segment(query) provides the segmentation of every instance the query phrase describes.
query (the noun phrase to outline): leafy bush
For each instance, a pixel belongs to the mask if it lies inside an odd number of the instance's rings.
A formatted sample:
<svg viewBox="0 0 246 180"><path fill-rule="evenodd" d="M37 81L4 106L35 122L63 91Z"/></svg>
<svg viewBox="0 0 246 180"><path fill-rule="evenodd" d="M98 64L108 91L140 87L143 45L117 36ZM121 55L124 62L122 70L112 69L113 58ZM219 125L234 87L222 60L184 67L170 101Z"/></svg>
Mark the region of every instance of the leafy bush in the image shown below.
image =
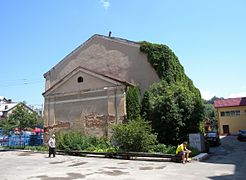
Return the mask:
<svg viewBox="0 0 246 180"><path fill-rule="evenodd" d="M156 141L157 135L152 133L152 129L148 122L147 122L140 118L135 119L137 120L131 120L126 124L119 124L114 126L113 129L112 141L113 145L114 145L119 148L120 151L124 151L143 152L147 152L150 146L154 145L157 141L157 139Z"/></svg>
<svg viewBox="0 0 246 180"><path fill-rule="evenodd" d="M107 152L114 151L114 149L111 145L109 140L105 138L99 138L90 136L86 136L81 133L82 132L74 131L69 131L67 132L62 132L57 134L56 138L57 144L57 148L61 150L70 151L77 150L88 151L103 152Z"/></svg>
<svg viewBox="0 0 246 180"><path fill-rule="evenodd" d="M19 149L24 150L39 151L48 151L48 147L46 146L7 146L3 148L8 149Z"/></svg>
<svg viewBox="0 0 246 180"><path fill-rule="evenodd" d="M167 154L175 154L176 148L175 146L168 146L164 144L156 144L158 145L151 146L149 150L149 152L153 153L155 152Z"/></svg>
<svg viewBox="0 0 246 180"><path fill-rule="evenodd" d="M24 150L25 149L26 150L39 151L48 151L48 147L46 146L25 146Z"/></svg>

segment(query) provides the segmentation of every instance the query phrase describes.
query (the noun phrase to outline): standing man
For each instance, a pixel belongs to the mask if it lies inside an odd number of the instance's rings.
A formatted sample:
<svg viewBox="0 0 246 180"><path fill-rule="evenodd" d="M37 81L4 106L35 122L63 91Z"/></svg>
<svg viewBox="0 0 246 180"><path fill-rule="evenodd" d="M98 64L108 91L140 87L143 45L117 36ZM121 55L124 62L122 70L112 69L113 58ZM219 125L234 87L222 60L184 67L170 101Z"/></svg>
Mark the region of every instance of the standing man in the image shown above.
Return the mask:
<svg viewBox="0 0 246 180"><path fill-rule="evenodd" d="M189 155L191 152L187 147L187 143L188 145L187 141L185 141L177 147L176 151L176 155L182 158L182 162L183 164L190 161L188 161Z"/></svg>
<svg viewBox="0 0 246 180"><path fill-rule="evenodd" d="M52 153L54 158L56 153L56 151L55 153L56 143L55 138L55 134L53 134L51 138L50 138L48 142L49 150L49 156L50 158Z"/></svg>

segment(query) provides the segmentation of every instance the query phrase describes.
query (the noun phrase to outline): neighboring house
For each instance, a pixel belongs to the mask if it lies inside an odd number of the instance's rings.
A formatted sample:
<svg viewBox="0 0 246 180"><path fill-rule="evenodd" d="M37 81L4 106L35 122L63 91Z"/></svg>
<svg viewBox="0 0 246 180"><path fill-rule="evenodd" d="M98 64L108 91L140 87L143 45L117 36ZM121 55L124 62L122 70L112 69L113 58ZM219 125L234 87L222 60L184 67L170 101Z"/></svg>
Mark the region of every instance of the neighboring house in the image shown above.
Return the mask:
<svg viewBox="0 0 246 180"><path fill-rule="evenodd" d="M219 130L220 134L235 134L241 129L246 129L246 97L240 97L242 98L237 98L221 99L215 100L214 105L218 112L218 120Z"/></svg>
<svg viewBox="0 0 246 180"><path fill-rule="evenodd" d="M17 106L17 105L21 105L20 104L24 106L28 111L33 112L35 112L32 109L23 103L16 102L12 102L12 100L8 99L10 100L8 100L2 96L0 96L0 119L2 119L8 117L13 111Z"/></svg>
<svg viewBox="0 0 246 180"><path fill-rule="evenodd" d="M62 129L78 129L87 134L101 136L107 136L110 132L110 125L123 122L126 115L126 92L128 86L138 86L143 94L145 89L155 82L161 81L155 71L147 60L147 55L140 51L140 46L138 43L119 38L109 37L98 35L94 35L67 56L44 75L46 80L44 96L45 101L44 108L44 123L47 131L58 131Z"/></svg>
<svg viewBox="0 0 246 180"><path fill-rule="evenodd" d="M32 110L36 112L39 117L43 117L43 105L30 105L30 107Z"/></svg>

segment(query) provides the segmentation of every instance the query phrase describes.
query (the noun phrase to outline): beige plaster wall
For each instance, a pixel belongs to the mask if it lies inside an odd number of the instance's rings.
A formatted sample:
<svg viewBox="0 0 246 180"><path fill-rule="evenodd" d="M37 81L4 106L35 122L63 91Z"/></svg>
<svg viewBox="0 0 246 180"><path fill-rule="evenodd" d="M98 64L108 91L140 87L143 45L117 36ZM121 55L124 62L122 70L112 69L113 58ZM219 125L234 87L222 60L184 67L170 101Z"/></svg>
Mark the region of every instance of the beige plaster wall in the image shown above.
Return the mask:
<svg viewBox="0 0 246 180"><path fill-rule="evenodd" d="M101 89L101 91L82 92L77 94L64 96L56 96L53 98L46 98L45 103L46 101L45 107L47 108L45 111L45 126L53 126L60 123L70 122L70 129L77 129L86 134L100 136L106 136L110 135L111 125L122 122L122 119L125 115L125 92L124 94L125 87L123 86L121 87L114 87L106 89Z"/></svg>
<svg viewBox="0 0 246 180"><path fill-rule="evenodd" d="M153 83L160 81L155 71L148 62L146 54L140 52L139 48L140 46L136 44L129 45L128 43L123 43L112 39L106 38L99 36L95 35L81 47L74 51L71 55L67 56L64 60L59 63L46 74L46 90L52 86L58 81L77 67L82 66L97 72L104 74L139 85L142 92L147 88Z"/></svg>

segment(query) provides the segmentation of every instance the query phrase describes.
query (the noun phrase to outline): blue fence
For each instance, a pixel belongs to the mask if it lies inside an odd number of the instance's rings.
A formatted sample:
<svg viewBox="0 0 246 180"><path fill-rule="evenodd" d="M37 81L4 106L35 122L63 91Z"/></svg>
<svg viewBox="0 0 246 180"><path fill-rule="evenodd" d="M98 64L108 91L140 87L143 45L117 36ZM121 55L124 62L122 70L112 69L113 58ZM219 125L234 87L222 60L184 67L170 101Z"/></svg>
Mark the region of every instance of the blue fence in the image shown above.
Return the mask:
<svg viewBox="0 0 246 180"><path fill-rule="evenodd" d="M0 146L38 146L43 144L43 133L36 133L28 131L25 131L20 134L17 134L11 131L9 135L7 135L6 131L2 130L0 130Z"/></svg>

